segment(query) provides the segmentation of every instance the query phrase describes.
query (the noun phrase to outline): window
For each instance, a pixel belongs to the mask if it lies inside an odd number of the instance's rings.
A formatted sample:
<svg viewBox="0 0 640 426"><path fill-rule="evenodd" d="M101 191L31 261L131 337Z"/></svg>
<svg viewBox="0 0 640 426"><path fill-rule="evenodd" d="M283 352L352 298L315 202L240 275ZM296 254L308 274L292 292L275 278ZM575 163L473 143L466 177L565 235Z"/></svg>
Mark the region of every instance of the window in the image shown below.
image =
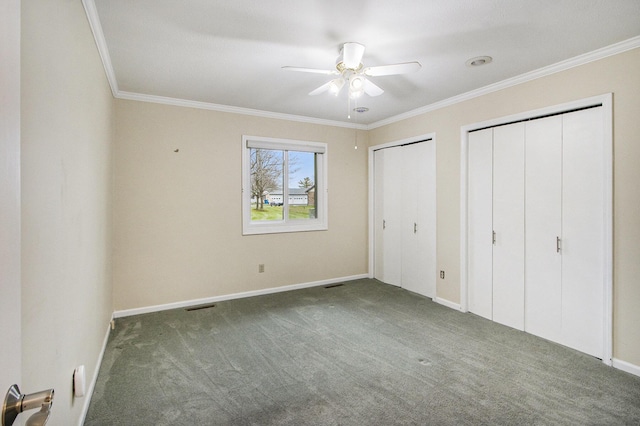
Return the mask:
<svg viewBox="0 0 640 426"><path fill-rule="evenodd" d="M254 234L327 230L327 190L326 177L327 163L326 159L327 145L323 143L243 136L242 144L243 178L242 197L243 219L243 235Z"/></svg>

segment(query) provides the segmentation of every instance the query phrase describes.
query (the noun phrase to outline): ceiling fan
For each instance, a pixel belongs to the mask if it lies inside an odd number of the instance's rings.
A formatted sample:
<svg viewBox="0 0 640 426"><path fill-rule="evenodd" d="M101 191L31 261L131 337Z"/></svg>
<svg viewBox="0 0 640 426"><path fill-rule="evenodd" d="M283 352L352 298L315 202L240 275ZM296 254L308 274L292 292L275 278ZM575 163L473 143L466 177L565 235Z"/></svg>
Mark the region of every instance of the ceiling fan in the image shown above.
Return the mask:
<svg viewBox="0 0 640 426"><path fill-rule="evenodd" d="M366 77L373 77L403 74L417 71L422 67L418 61L370 67L364 67L362 62L365 46L355 42L344 43L336 62L335 69L331 70L314 69L310 68L287 66L281 68L286 70L340 76L309 92L313 96L327 91L337 96L345 85L347 85L349 98L354 99L359 97L364 93L370 96L379 96L385 91L371 81Z"/></svg>

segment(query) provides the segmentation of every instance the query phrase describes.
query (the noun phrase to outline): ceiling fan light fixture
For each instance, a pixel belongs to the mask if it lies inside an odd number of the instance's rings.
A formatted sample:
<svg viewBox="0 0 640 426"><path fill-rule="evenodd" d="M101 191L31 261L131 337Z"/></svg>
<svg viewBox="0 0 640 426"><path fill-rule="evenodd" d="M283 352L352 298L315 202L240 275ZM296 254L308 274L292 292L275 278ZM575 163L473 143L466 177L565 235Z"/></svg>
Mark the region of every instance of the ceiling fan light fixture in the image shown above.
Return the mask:
<svg viewBox="0 0 640 426"><path fill-rule="evenodd" d="M360 97L364 92L365 81L363 77L355 74L352 74L349 78L349 96L353 99Z"/></svg>
<svg viewBox="0 0 640 426"><path fill-rule="evenodd" d="M410 73L417 71L421 68L421 64L417 61L383 65L365 68L362 62L365 46L359 43L349 42L344 43L335 64L335 69L331 70L287 66L281 67L285 70L330 75L335 77L308 93L312 96L327 92L335 96L341 92L343 87L347 85L347 92L349 119L351 118L351 100L356 100L365 94L371 97L381 96L385 91L367 77L385 76ZM359 109L359 113L366 112Z"/></svg>
<svg viewBox="0 0 640 426"><path fill-rule="evenodd" d="M364 78L360 76L353 74L349 79L350 85L350 89L356 91L362 91L364 87Z"/></svg>

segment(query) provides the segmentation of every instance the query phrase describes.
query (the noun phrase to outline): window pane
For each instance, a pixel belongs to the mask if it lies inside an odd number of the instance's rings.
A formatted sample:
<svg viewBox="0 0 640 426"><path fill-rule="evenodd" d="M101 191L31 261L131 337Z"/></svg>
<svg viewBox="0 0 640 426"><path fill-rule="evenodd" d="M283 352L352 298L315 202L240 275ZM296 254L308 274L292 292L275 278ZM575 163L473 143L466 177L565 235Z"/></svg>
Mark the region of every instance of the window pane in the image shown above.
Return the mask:
<svg viewBox="0 0 640 426"><path fill-rule="evenodd" d="M283 220L283 195L282 191L284 175L283 171L284 163L284 151L264 149L250 148L250 172L251 194L251 221L279 221Z"/></svg>
<svg viewBox="0 0 640 426"><path fill-rule="evenodd" d="M288 211L289 219L293 220L302 219L314 219L317 217L316 200L315 194L316 190L315 184L317 176L316 169L316 157L318 154L311 152L288 151L288 177L289 181Z"/></svg>
<svg viewBox="0 0 640 426"><path fill-rule="evenodd" d="M327 171L327 143L242 136L242 209L243 235L249 235L288 232L322 231L328 229L327 218L327 195L326 191Z"/></svg>

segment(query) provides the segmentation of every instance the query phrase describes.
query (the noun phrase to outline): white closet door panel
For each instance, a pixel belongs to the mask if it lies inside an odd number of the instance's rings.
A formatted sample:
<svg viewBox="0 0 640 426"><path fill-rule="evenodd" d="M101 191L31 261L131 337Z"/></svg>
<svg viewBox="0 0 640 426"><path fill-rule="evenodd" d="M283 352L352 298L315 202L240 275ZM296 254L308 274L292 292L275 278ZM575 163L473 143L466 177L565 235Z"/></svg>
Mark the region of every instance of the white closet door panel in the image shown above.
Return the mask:
<svg viewBox="0 0 640 426"><path fill-rule="evenodd" d="M383 232L383 263L384 272L382 281L386 283L398 286L401 286L402 254L402 173L403 169L402 164L402 147L395 147L393 148L386 148L384 156L384 170L383 191L384 195L383 216L384 229Z"/></svg>
<svg viewBox="0 0 640 426"><path fill-rule="evenodd" d="M467 273L469 310L473 313L492 320L493 301L492 296L493 289L492 276L492 199L493 129L487 129L469 133L468 138L468 263Z"/></svg>
<svg viewBox="0 0 640 426"><path fill-rule="evenodd" d="M418 200L421 195L421 191L418 170L421 166L422 159L420 158L421 152L418 144L404 146L401 148L402 156L402 182L399 188L402 194L402 223L401 227L402 241L402 264L401 279L402 287L414 292L419 292L421 278L420 273L418 245L417 225L418 219L417 215L418 205Z"/></svg>
<svg viewBox="0 0 640 426"><path fill-rule="evenodd" d="M524 126L523 122L495 128L493 142L494 151L493 166L493 229L495 233L495 243L493 247L493 320L500 323L522 330L524 329Z"/></svg>
<svg viewBox="0 0 640 426"><path fill-rule="evenodd" d="M534 120L526 123L526 132L525 215L525 331L556 342L561 340L561 324L562 258L556 247L557 238L561 236L562 204L562 115Z"/></svg>
<svg viewBox="0 0 640 426"><path fill-rule="evenodd" d="M374 277L384 282L384 258L383 254L384 238L383 228L384 212L384 193L383 189L384 185L384 150L374 151L374 243L375 247L374 250L375 262Z"/></svg>
<svg viewBox="0 0 640 426"><path fill-rule="evenodd" d="M403 159L403 181L402 188L403 202L402 279L402 287L414 292L430 297L435 297L435 167L434 144L432 140L402 147Z"/></svg>
<svg viewBox="0 0 640 426"><path fill-rule="evenodd" d="M436 148L435 141L432 140L420 143L421 157L423 160L418 169L421 194L418 198L418 251L420 255L418 262L420 266L421 284L418 293L431 298L436 297L436 279L437 275L436 246Z"/></svg>
<svg viewBox="0 0 640 426"><path fill-rule="evenodd" d="M604 304L604 205L603 124L602 108L594 108L563 115L563 203L562 240L563 274L562 309L563 343L580 351L602 358L604 346L603 314Z"/></svg>

